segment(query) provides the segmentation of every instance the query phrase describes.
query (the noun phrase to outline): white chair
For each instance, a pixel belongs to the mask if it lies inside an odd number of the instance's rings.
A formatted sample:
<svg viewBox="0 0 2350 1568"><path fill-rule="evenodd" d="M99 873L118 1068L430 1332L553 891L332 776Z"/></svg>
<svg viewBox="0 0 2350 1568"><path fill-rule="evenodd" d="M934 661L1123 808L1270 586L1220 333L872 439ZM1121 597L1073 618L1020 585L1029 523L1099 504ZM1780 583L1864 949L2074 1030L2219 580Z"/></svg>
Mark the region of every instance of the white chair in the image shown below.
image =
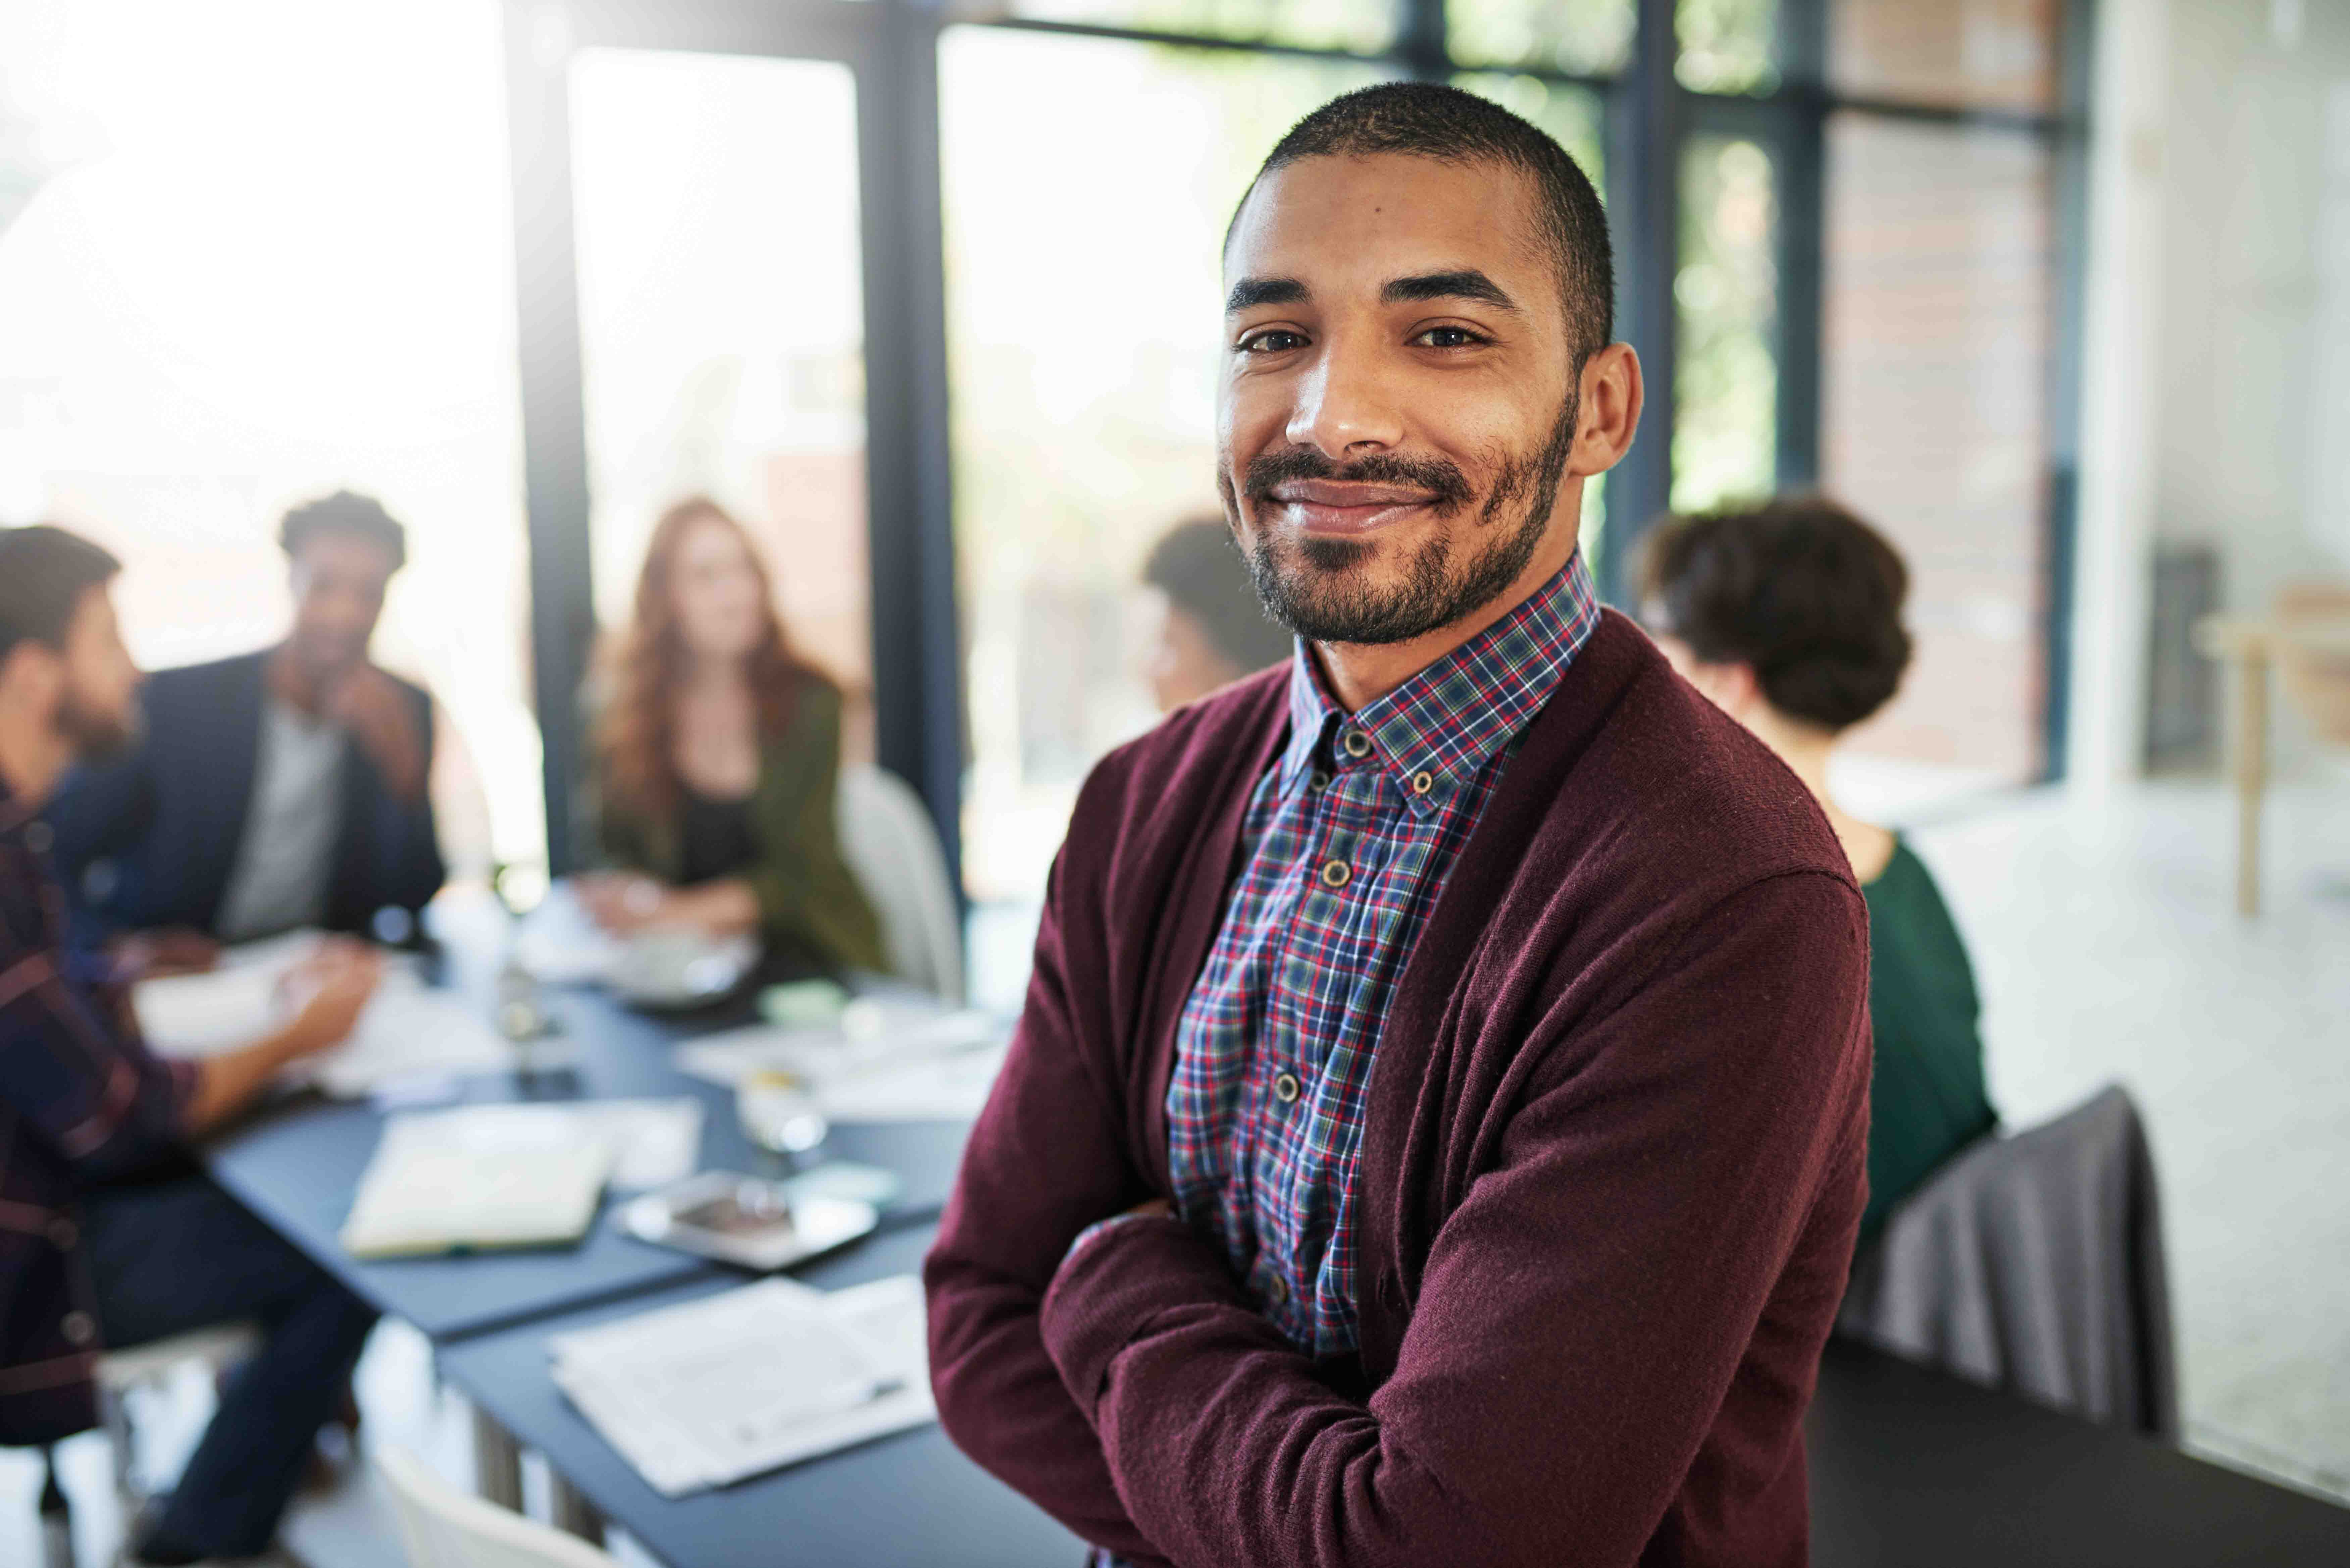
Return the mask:
<svg viewBox="0 0 2350 1568"><path fill-rule="evenodd" d="M940 840L922 800L906 782L877 767L858 766L843 770L837 796L837 823L844 859L875 907L892 971L900 977L958 1006L964 997L963 962L956 899Z"/></svg>
<svg viewBox="0 0 2350 1568"><path fill-rule="evenodd" d="M373 1462L392 1497L400 1535L411 1568L618 1568L618 1559L580 1539L464 1492L447 1483L410 1452L388 1445L373 1453Z"/></svg>

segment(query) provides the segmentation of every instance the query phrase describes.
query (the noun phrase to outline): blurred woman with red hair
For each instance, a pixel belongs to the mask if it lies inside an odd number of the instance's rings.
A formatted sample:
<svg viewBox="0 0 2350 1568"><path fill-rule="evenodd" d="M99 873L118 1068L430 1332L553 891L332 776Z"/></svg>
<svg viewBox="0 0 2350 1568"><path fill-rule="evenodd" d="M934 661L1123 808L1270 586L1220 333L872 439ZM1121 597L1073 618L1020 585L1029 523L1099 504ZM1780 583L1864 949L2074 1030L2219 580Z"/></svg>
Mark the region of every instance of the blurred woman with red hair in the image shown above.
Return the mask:
<svg viewBox="0 0 2350 1568"><path fill-rule="evenodd" d="M842 699L838 686L795 652L775 607L768 575L743 525L712 501L699 496L674 504L656 524L636 588L633 621L613 650L596 736L597 840L621 875L586 878L581 890L595 918L617 932L681 926L718 937L757 931L770 949L833 968L886 968L878 919L841 856L834 815L840 758Z"/></svg>

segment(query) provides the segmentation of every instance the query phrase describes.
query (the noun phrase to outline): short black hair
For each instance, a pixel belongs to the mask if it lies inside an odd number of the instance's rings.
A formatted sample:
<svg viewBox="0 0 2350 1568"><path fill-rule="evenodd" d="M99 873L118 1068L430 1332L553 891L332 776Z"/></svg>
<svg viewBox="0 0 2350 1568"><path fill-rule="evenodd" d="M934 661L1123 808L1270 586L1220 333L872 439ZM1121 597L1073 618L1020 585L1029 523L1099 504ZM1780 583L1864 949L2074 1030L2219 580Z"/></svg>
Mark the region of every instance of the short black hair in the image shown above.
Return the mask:
<svg viewBox="0 0 2350 1568"><path fill-rule="evenodd" d="M307 539L323 533L339 533L359 536L380 545L390 553L395 572L406 564L407 553L405 529L376 499L346 489L296 505L284 515L279 531L280 545L289 556L297 555Z"/></svg>
<svg viewBox="0 0 2350 1568"><path fill-rule="evenodd" d="M1142 578L1198 623L1214 648L1239 670L1254 671L1287 659L1292 651L1292 635L1264 614L1247 566L1222 520L1201 518L1178 524L1158 541L1146 562Z"/></svg>
<svg viewBox="0 0 2350 1568"><path fill-rule="evenodd" d="M1748 663L1773 707L1792 717L1839 732L1871 716L1893 696L1910 658L1913 644L1900 619L1909 580L1900 555L1880 534L1840 504L1818 493L1802 493L1757 504L1668 519L1652 531L1645 553L1643 614L1657 632L1681 638L1703 661Z"/></svg>
<svg viewBox="0 0 2350 1568"><path fill-rule="evenodd" d="M1451 86L1421 82L1395 82L1360 88L1336 98L1304 117L1274 145L1242 199L1226 231L1226 244L1250 194L1267 173L1310 157L1401 154L1456 164L1488 163L1515 170L1532 181L1541 240L1553 254L1577 366L1613 339L1613 258L1604 206L1587 174L1555 139L1534 125L1491 100Z"/></svg>
<svg viewBox="0 0 2350 1568"><path fill-rule="evenodd" d="M27 639L59 650L87 592L109 581L121 569L120 560L105 548L64 529L47 524L0 530L0 659Z"/></svg>

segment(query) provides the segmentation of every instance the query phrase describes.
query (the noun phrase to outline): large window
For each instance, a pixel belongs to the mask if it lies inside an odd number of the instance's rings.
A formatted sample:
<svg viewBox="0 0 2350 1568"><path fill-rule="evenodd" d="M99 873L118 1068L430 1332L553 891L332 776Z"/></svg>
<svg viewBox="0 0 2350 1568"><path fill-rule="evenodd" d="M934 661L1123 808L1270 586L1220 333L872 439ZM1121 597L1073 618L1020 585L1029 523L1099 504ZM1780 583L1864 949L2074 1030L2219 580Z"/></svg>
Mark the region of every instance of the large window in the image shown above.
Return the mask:
<svg viewBox="0 0 2350 1568"><path fill-rule="evenodd" d="M881 762L919 783L975 898L1013 907L1036 899L1080 781L1104 752L1149 724L1138 573L1150 545L1176 522L1211 514L1220 238L1261 156L1297 116L1345 88L1384 78L1451 79L1548 128L1602 183L1617 246L1618 328L1643 358L1651 394L1636 452L1591 497L1585 543L1610 595L1627 599L1642 533L1659 514L1824 483L1890 533L1913 565L1919 657L1908 691L1852 749L1909 805L2054 768L2050 701L2067 509L2084 0L1019 0L951 22L901 1L567 0L562 12L507 0L518 134L561 149L523 179L524 341L550 363L579 347L577 369L533 383L533 526L542 685L582 656L586 628L615 618L650 516L680 489L720 491L775 541L786 602L847 674L871 674Z"/></svg>
<svg viewBox="0 0 2350 1568"><path fill-rule="evenodd" d="M1086 769L1154 718L1136 673L1135 572L1157 534L1183 516L1209 514L1217 245L1232 203L1263 152L1298 113L1376 75L1445 73L1543 124L1584 161L1618 210L1665 202L1664 222L1617 224L1623 292L1669 300L1669 335L1620 313L1651 374L1645 442L1662 448L1661 484L1620 473L1596 494L1586 539L1621 596L1641 529L1663 508L1699 509L1822 483L1885 528L1910 558L1919 659L1901 701L1856 741L1858 794L1896 810L2033 776L2043 769L2053 452L2048 401L2059 337L2056 248L2059 0L1609 0L1586 5L1448 0L1440 58L1407 5L1401 30L1338 0L1024 0L1014 22L949 28L939 57L956 522L970 763L962 801L967 884L980 898L1034 898ZM1670 27L1669 88L1641 73L1642 27ZM1288 47L1285 52L1176 47L1167 34ZM1297 47L1385 55L1378 60L1300 55Z"/></svg>
<svg viewBox="0 0 2350 1568"><path fill-rule="evenodd" d="M0 31L0 188L29 200L0 202L0 522L50 517L105 540L127 561L117 596L132 650L151 668L261 648L284 633L289 605L274 526L286 505L344 486L377 494L409 528L411 562L393 585L375 649L382 661L432 687L444 719L436 789L452 865L463 873L544 857L538 742L525 690L526 625L508 188L497 14L486 0L420 0L386 9L235 0L213 6L41 6Z"/></svg>
<svg viewBox="0 0 2350 1568"><path fill-rule="evenodd" d="M579 55L569 74L595 603L603 627L626 623L649 535L660 512L688 494L717 498L760 539L793 641L861 699L872 673L865 481L864 381L855 80L837 61L594 48Z"/></svg>

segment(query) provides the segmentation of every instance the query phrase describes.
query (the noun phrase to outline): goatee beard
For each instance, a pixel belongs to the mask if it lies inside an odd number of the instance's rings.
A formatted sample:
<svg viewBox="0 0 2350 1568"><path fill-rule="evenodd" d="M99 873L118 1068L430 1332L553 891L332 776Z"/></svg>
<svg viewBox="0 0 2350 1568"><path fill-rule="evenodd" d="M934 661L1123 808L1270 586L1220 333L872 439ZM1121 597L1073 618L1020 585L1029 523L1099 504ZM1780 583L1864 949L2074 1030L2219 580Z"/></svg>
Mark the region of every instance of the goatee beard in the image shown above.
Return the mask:
<svg viewBox="0 0 2350 1568"><path fill-rule="evenodd" d="M1424 542L1401 566L1400 580L1378 587L1354 579L1378 546L1364 541L1320 538L1277 542L1260 530L1243 552L1257 593L1269 616L1310 641L1387 645L1412 640L1465 618L1500 596L1522 575L1543 542L1574 441L1577 411L1571 399L1539 452L1504 461L1475 520L1473 532L1486 538L1475 554L1456 566L1451 522L1474 496L1460 468L1446 461L1381 454L1347 465L1335 464L1311 448L1299 448L1252 460L1243 481L1253 507L1263 507L1279 483L1306 478L1412 485L1431 493L1430 509L1445 525ZM1236 534L1240 514L1226 464L1219 472L1219 489Z"/></svg>

